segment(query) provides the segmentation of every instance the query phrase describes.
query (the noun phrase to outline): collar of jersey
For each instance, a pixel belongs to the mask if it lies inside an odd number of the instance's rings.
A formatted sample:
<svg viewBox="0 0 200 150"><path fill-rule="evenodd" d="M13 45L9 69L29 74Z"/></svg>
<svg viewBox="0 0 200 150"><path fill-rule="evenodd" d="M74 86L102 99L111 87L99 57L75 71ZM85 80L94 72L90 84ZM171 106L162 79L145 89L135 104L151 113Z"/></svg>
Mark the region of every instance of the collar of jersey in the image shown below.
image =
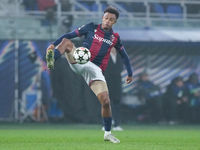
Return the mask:
<svg viewBox="0 0 200 150"><path fill-rule="evenodd" d="M112 28L108 31L103 30L101 26L103 25L101 24L99 24L99 26L102 32L103 32L107 33L112 34L113 32Z"/></svg>

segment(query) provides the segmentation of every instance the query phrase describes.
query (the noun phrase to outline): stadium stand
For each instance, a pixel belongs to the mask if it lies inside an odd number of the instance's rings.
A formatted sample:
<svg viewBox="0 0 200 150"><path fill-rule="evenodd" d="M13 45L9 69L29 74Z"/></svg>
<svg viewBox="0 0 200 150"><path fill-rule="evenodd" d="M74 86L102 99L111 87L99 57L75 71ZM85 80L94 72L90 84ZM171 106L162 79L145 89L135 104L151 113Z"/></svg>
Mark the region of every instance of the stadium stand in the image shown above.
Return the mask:
<svg viewBox="0 0 200 150"><path fill-rule="evenodd" d="M173 18L174 16L171 16L171 14L179 14L182 15L182 9L181 6L178 5L169 5L167 6L167 10L166 11L167 11L167 13L169 14L169 17L172 17ZM175 16L176 17L176 16Z"/></svg>
<svg viewBox="0 0 200 150"><path fill-rule="evenodd" d="M158 28L162 27L179 28L195 28L199 26L200 22L200 16L197 12L191 19L191 13L186 11L191 9L191 7L196 6L194 10L198 10L198 6L200 6L200 2L195 0L191 1L186 0L182 1L174 0L176 1L156 1L152 0L148 1L142 0L136 0L132 1L128 0L94 0L96 1L88 0L78 0L70 1L70 6L69 11L60 11L61 3L58 1L53 2L53 0L47 5L43 6L40 5L41 1L36 1L34 8L29 8L28 2L25 0L21 0L20 3L16 1L3 0L0 3L1 20L5 20L1 23L1 27L5 27L7 29L1 32L0 39L4 39L6 37L11 40L14 37L10 35L10 32L16 33L16 37L18 32L25 32L29 35L31 35L29 39L41 39L50 38L48 31L52 28L56 28L58 33L50 36L54 39L63 31L59 31L62 29L62 23L63 18L67 15L73 15L73 22L71 28L74 29L80 25L85 23L89 21L94 21L98 22L99 18L102 16L102 12L108 5L112 5L119 9L120 13L120 22L114 27L117 29L128 28L126 29L143 28L147 27L150 28ZM55 11L57 23L53 25L44 27L41 22L45 19L46 9L50 7L54 9ZM30 34L28 33L32 31L27 30L27 26L32 28L36 34ZM22 39L26 39L28 37L19 35L18 37ZM28 24L21 22L26 22L28 17ZM20 30L14 32L15 29ZM6 17L9 15L11 17Z"/></svg>

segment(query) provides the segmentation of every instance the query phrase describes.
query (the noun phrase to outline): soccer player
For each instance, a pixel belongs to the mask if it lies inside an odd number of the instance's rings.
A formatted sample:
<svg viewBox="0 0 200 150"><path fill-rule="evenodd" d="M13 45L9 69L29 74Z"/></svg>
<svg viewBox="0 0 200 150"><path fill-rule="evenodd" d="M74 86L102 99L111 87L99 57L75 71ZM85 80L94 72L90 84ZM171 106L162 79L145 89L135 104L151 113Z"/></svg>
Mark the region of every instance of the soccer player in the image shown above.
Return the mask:
<svg viewBox="0 0 200 150"><path fill-rule="evenodd" d="M119 13L117 9L111 6L109 6L104 10L104 14L102 18L102 23L97 25L92 22L88 24L82 26L74 31L65 34L60 37L50 45L47 49L46 59L47 61L47 66L50 70L54 68L54 63L61 55L65 54L71 68L75 73L82 75L87 83L95 94L99 100L102 106L101 112L105 129L104 138L105 141L109 141L113 143L121 143L118 139L111 134L111 128L112 118L109 94L105 78L102 72L105 71L110 56L110 52L113 47L118 51L121 56L123 62L126 67L128 74L125 82L128 84L133 80L132 75L132 70L128 56L123 46L118 33L113 33L112 26L116 23L119 16ZM79 36L84 36L83 46L89 49L91 53L91 57L90 61L85 64L77 64L73 57L73 53L77 47L73 44L70 39Z"/></svg>

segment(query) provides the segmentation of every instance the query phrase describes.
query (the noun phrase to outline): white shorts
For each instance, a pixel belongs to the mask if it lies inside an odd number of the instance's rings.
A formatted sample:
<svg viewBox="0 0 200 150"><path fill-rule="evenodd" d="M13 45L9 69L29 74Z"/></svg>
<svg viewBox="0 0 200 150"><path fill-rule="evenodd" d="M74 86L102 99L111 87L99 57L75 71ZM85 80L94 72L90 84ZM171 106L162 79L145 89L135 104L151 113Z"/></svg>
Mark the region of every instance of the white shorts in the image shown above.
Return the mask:
<svg viewBox="0 0 200 150"><path fill-rule="evenodd" d="M93 81L98 80L105 82L106 82L106 81L101 69L96 65L93 63L89 61L90 62L88 62L85 64L70 64L69 62L69 64L71 68L74 72L83 76L87 84L90 86Z"/></svg>

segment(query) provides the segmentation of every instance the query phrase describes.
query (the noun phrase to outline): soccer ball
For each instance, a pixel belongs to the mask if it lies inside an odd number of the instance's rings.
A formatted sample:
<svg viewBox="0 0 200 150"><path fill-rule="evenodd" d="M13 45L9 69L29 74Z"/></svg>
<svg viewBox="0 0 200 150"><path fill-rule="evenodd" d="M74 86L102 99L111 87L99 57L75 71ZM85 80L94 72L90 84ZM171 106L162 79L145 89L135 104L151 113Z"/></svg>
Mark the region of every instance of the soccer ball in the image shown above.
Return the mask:
<svg viewBox="0 0 200 150"><path fill-rule="evenodd" d="M76 49L73 54L73 56L76 62L80 64L84 64L88 62L89 61L91 57L91 53L90 52L87 48L83 47L80 47L76 48Z"/></svg>

